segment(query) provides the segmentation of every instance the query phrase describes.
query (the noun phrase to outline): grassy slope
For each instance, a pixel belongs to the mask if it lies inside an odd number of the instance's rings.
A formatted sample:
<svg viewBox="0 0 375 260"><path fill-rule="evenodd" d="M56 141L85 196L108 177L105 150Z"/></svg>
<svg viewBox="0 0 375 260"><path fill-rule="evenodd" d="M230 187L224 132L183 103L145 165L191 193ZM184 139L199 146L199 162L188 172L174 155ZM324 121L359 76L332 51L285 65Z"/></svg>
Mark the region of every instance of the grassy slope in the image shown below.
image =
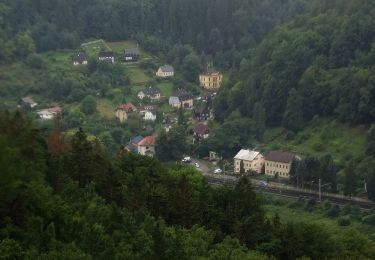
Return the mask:
<svg viewBox="0 0 375 260"><path fill-rule="evenodd" d="M296 201L296 199L282 198L277 197L272 195L264 195L266 201L271 198L271 200L278 202L276 203L266 203L264 207L268 217L272 218L276 213L279 214L280 218L283 223L294 222L300 222L311 223L315 224L322 225L336 233L346 229L354 228L358 230L362 233L369 235L375 234L375 226L364 224L358 220L352 218L351 225L344 227L338 226L337 222L337 218L332 218L326 217L323 208L322 204L318 204L316 208L312 211L306 211L300 208L292 208L287 206Z"/></svg>
<svg viewBox="0 0 375 260"><path fill-rule="evenodd" d="M351 128L334 122L330 122L326 120L320 120L312 124L289 140L286 137L285 131L281 128L270 129L265 132L265 141L266 145L262 146L264 150L279 149L283 149L295 152L304 155L304 154L321 155L329 153L334 157L337 162L343 162L348 158L362 155L364 151L366 131L364 127Z"/></svg>

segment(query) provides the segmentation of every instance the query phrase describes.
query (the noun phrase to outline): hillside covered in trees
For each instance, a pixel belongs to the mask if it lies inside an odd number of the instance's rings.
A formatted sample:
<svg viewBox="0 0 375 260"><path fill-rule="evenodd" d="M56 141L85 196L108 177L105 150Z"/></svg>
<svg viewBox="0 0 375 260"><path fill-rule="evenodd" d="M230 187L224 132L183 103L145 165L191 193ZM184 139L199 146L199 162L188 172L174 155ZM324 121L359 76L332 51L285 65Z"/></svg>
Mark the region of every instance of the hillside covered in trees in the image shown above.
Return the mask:
<svg viewBox="0 0 375 260"><path fill-rule="evenodd" d="M192 45L197 51L215 56L218 65L229 67L233 62L239 63L248 48L256 46L275 26L303 12L312 6L311 1L301 0L289 0L285 1L271 0L234 0L205 1L195 0L115 0L109 1L97 0L91 1L57 0L50 1L40 0L35 1L25 0L8 1L4 0L0 6L1 24L2 31L0 34L1 44L0 56L3 63L13 58L11 54L13 42L17 44L26 31L34 40L37 51L44 51L77 47L82 40L90 38L101 38L113 41L135 38L143 43L143 45L153 51L164 52L173 44L179 43Z"/></svg>
<svg viewBox="0 0 375 260"><path fill-rule="evenodd" d="M319 139L320 143L313 145L314 157L302 149L303 159L293 167L292 177L301 175L309 182L324 181L328 191L354 195L365 192L371 200L375 197L375 129L375 82L374 73L375 47L375 3L369 0L57 0L1 0L0 8L0 107L15 110L19 98L33 94L44 107L56 102L65 108L61 125L41 125L19 112L0 112L0 258L9 259L291 259L307 257L314 259L371 259L375 257L374 235L370 238L355 229L332 230L322 225L280 219L278 215L267 216L263 204L263 198L255 193L249 181L243 177L235 187L213 187L193 168L179 165L162 164L156 159L131 154L118 148L135 135L151 135L155 131L132 119L122 126L113 118L102 117L97 110L104 100L117 105L126 102L143 86L134 86L130 77L147 70L152 76L161 63L170 63L180 70L178 77L167 87L185 87L198 93L197 76L210 59L224 74L225 82L213 100L214 120L208 122L210 137L195 146L187 143L188 119L181 109L178 114L178 126L168 134L162 131L157 141L166 144L157 148L158 156L162 161L178 160L186 152L202 157L214 150L228 160L241 148L258 146L266 151L272 148L265 143L278 138L298 146L307 139ZM69 55L82 48L81 43L99 39L110 41L130 41L140 47L145 58L133 67L97 62L97 53L91 54L87 67L73 68ZM358 129L361 140L340 146L335 135L337 126ZM326 210L333 216L339 216L337 206ZM350 223L350 214L344 211L341 221ZM374 215L372 211L366 217L366 223L373 223ZM106 112L113 117L113 109L109 105ZM141 84L160 84L151 79ZM355 135L341 135L339 141Z"/></svg>
<svg viewBox="0 0 375 260"><path fill-rule="evenodd" d="M163 166L155 159L120 152L115 158L109 157L97 140L90 141L81 129L69 140L61 134L58 127L51 133L46 133L28 119L19 114L0 113L0 164L1 170L0 193L0 257L6 259L194 259L267 259L271 256L283 259L294 259L300 257L309 257L313 259L335 258L344 259L362 259L375 257L375 243L354 229L350 229L337 233L315 224L281 222L276 214L272 219L265 216L261 197L255 194L251 185L247 179L240 180L236 187L211 187L194 169L184 166Z"/></svg>

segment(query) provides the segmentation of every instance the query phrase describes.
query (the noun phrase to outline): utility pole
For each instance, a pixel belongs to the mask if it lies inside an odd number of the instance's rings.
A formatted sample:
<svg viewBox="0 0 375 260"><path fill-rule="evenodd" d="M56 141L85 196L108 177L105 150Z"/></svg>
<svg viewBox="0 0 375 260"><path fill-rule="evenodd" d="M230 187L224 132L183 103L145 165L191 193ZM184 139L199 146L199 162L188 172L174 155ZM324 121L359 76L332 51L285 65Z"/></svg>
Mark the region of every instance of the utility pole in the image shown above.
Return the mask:
<svg viewBox="0 0 375 260"><path fill-rule="evenodd" d="M321 201L321 180L319 177L319 201Z"/></svg>

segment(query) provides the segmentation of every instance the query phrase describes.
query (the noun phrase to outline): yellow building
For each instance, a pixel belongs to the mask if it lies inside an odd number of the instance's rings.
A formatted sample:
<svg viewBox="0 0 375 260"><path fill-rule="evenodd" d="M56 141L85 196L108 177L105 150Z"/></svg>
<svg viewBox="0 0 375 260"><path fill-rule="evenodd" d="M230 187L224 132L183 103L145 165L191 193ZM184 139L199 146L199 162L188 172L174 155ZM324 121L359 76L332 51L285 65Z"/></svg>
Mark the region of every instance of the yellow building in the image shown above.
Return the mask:
<svg viewBox="0 0 375 260"><path fill-rule="evenodd" d="M209 90L216 90L220 88L223 79L223 75L219 72L214 69L215 68L209 67L208 67L206 71L199 76L200 85L206 89Z"/></svg>
<svg viewBox="0 0 375 260"><path fill-rule="evenodd" d="M290 173L291 167L293 161L296 157L295 155L287 152L276 151L272 151L266 156L265 161L265 174L272 177L276 176L276 175L281 178L288 178L290 177Z"/></svg>

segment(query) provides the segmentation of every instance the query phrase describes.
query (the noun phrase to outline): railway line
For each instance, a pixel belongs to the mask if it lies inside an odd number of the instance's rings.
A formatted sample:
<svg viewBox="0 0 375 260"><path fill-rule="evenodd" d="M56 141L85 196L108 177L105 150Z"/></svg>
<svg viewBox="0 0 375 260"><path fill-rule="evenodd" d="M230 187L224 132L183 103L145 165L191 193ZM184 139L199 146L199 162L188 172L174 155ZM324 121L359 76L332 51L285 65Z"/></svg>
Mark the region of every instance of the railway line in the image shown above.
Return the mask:
<svg viewBox="0 0 375 260"><path fill-rule="evenodd" d="M319 194L302 190L294 189L287 189L280 187L276 187L260 185L256 182L252 181L255 187L256 192L273 194L277 196L299 199L298 198L314 199L319 202ZM327 200L334 204L341 205L345 205L349 204L357 206L364 210L375 209L375 203L367 200L357 198L353 198L343 197L333 194L321 193L321 201ZM216 176L204 174L208 183L212 185L236 185L238 180L236 177L224 176Z"/></svg>

